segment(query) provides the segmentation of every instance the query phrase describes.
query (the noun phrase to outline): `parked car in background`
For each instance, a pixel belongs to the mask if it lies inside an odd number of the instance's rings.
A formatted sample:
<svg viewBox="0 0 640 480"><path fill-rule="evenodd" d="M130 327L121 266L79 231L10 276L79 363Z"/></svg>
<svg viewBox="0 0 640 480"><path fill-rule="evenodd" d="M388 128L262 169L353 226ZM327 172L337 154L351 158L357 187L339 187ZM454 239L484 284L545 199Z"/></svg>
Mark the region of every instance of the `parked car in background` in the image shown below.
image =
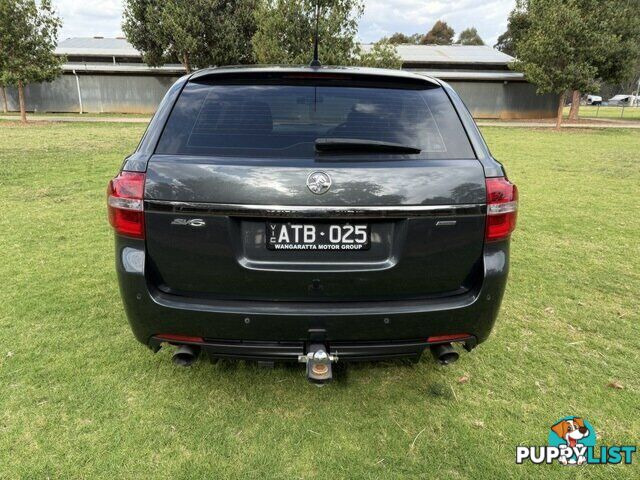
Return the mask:
<svg viewBox="0 0 640 480"><path fill-rule="evenodd" d="M587 95L585 101L586 105L595 105L593 106L601 105L603 100L601 96L593 95Z"/></svg>
<svg viewBox="0 0 640 480"><path fill-rule="evenodd" d="M633 95L618 94L620 95L616 95L608 100L608 105L619 106L629 106L635 104L636 97Z"/></svg>
<svg viewBox="0 0 640 480"><path fill-rule="evenodd" d="M108 188L109 217L115 230L116 264L123 302L136 339L156 351L164 342L179 346L173 360L187 366L202 352L213 358L237 358L262 361L286 360L306 362L308 378L320 383L330 379L332 361L411 357L416 359L428 348L441 363L450 363L459 357L451 344L459 341L468 351L487 339L498 314L507 279L510 237L516 223L517 190L500 163L493 159L472 118L455 91L444 82L404 71L356 68L271 68L219 68L202 70L179 79L167 93L135 153L128 157Z"/></svg>

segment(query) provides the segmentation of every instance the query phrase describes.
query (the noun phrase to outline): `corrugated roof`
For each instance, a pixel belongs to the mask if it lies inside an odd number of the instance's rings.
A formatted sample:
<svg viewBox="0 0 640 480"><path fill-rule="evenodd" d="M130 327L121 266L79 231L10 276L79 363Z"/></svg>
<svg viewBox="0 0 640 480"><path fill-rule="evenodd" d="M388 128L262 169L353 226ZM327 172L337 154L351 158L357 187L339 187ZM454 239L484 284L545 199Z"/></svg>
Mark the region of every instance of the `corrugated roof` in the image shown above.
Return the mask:
<svg viewBox="0 0 640 480"><path fill-rule="evenodd" d="M441 70L410 70L417 74L448 81L449 80L489 81L524 81L525 79L523 73L508 71L497 71L493 72L489 71L463 71Z"/></svg>
<svg viewBox="0 0 640 480"><path fill-rule="evenodd" d="M506 65L515 59L489 46L449 45L424 45L402 44L396 46L397 53L405 63L426 63L461 64L479 64ZM366 53L372 48L372 44L362 44L361 46Z"/></svg>
<svg viewBox="0 0 640 480"><path fill-rule="evenodd" d="M404 44L396 46L397 51L403 62L408 63L478 64L505 65L513 61L513 57L496 50L489 46L443 45L415 45ZM64 40L59 43L56 53L67 55L100 56L140 57L140 52L136 49L124 38L77 37ZM372 44L361 44L365 52L372 48Z"/></svg>
<svg viewBox="0 0 640 480"><path fill-rule="evenodd" d="M131 64L89 63L65 63L62 67L63 72L92 73L96 72L105 73L116 73L151 74L156 73L182 75L186 72L182 65L166 65L158 67L151 67L145 64Z"/></svg>
<svg viewBox="0 0 640 480"><path fill-rule="evenodd" d="M136 49L124 38L83 37L75 37L61 41L55 51L55 53L62 55L103 56L136 57L141 57L141 53Z"/></svg>

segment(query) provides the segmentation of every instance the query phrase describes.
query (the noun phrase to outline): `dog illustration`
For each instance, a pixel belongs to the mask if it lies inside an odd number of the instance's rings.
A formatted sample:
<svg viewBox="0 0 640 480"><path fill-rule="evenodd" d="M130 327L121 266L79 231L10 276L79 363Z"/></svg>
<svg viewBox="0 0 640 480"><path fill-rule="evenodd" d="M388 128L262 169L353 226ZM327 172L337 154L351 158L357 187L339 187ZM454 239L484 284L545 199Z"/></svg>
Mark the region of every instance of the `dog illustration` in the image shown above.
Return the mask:
<svg viewBox="0 0 640 480"><path fill-rule="evenodd" d="M566 441L566 447L570 447L573 451L568 455L564 456L560 456L559 461L562 465L573 464L581 465L587 461L584 455L577 455L573 449L574 447L579 448L584 448L584 445L580 441L591 433L584 423L583 419L578 417L574 417L568 419L562 420L551 427L551 430L561 438Z"/></svg>

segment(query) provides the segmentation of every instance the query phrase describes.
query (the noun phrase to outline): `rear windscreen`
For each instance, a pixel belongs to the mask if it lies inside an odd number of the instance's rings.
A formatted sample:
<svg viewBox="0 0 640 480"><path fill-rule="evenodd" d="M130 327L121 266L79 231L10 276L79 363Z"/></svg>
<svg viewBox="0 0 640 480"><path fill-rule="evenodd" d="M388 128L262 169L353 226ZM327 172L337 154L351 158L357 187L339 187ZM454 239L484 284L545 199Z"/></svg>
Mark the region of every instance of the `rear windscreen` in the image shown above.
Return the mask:
<svg viewBox="0 0 640 480"><path fill-rule="evenodd" d="M451 158L467 159L475 157L462 125L448 97L442 88L431 88L423 90L332 86L241 85L217 85L189 83L185 87L168 120L156 150L160 154L229 156L304 157L315 156L315 139L324 138L390 142L420 149L419 157L436 159Z"/></svg>

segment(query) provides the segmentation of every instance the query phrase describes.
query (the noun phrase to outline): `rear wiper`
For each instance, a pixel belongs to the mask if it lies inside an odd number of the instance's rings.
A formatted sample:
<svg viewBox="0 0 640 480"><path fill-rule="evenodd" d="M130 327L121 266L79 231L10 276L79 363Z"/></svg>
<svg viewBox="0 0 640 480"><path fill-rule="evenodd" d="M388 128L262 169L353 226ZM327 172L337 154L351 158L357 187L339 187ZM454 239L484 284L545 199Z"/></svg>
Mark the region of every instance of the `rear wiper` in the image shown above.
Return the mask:
<svg viewBox="0 0 640 480"><path fill-rule="evenodd" d="M414 147L391 142L361 139L341 138L317 138L315 142L315 149L319 152L336 152L353 153L370 152L393 153L401 153L416 154L421 152L421 149Z"/></svg>

